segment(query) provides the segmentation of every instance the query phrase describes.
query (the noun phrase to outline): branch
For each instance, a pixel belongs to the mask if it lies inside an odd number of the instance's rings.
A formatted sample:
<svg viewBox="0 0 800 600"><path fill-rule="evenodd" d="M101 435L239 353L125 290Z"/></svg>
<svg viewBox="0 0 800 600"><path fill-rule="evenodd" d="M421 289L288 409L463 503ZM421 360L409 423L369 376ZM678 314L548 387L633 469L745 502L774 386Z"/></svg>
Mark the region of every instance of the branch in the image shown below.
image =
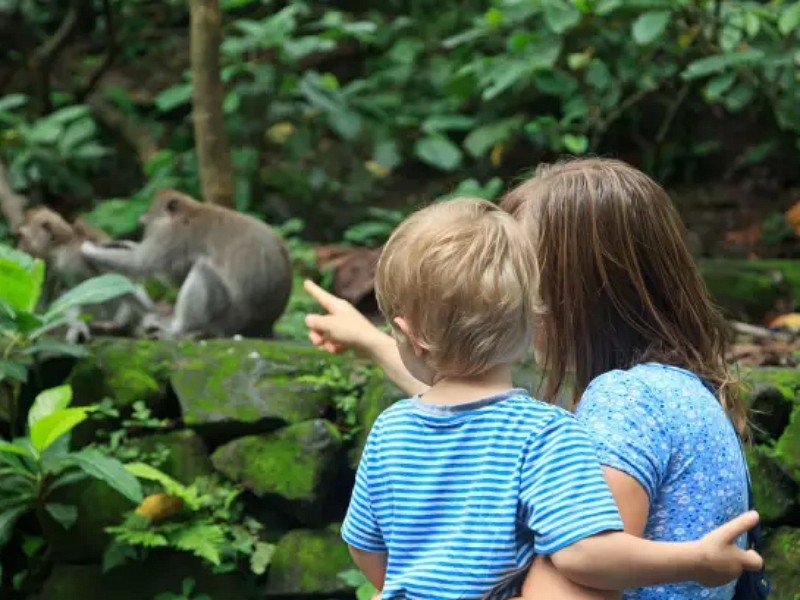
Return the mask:
<svg viewBox="0 0 800 600"><path fill-rule="evenodd" d="M103 13L106 23L107 35L108 39L107 50L102 62L97 67L91 75L86 85L81 91L76 94L77 103L83 103L99 82L115 60L118 48L117 43L115 25L112 8L109 0L103 0Z"/></svg>
<svg viewBox="0 0 800 600"><path fill-rule="evenodd" d="M590 145L591 151L596 151L605 133L615 121L619 119L627 110L640 102L651 93L657 91L660 86L642 89L628 97L611 112L606 119L599 123L597 129L592 135Z"/></svg>
<svg viewBox="0 0 800 600"><path fill-rule="evenodd" d="M158 145L148 129L142 126L126 116L123 112L110 103L94 95L87 98L86 103L101 122L109 129L119 135L129 147L133 149L143 168L158 150Z"/></svg>
<svg viewBox="0 0 800 600"><path fill-rule="evenodd" d="M30 67L38 80L41 109L45 112L51 111L49 76L52 65L58 55L74 34L79 23L81 0L73 0L64 18L55 33L41 46L35 50L30 61Z"/></svg>
<svg viewBox="0 0 800 600"><path fill-rule="evenodd" d="M13 190L8 180L6 169L2 162L0 162L0 210L5 218L12 232L16 232L18 228L24 221L24 212L29 200L20 194Z"/></svg>
<svg viewBox="0 0 800 600"><path fill-rule="evenodd" d="M685 82L677 96L671 104L656 136L656 145L660 147L669 130L669 128L679 109L685 100L690 90L691 86L690 82Z"/></svg>

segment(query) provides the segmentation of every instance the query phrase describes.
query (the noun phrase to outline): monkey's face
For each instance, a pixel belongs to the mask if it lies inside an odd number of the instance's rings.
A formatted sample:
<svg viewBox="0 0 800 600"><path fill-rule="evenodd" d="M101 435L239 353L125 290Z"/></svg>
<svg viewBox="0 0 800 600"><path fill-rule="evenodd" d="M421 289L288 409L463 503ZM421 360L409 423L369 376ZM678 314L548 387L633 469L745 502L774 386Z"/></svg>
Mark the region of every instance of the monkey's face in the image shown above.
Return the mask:
<svg viewBox="0 0 800 600"><path fill-rule="evenodd" d="M20 227L17 233L17 249L22 251L36 258L47 259L52 250L69 242L72 238L72 230L69 224L56 213L44 209L28 215L26 222Z"/></svg>
<svg viewBox="0 0 800 600"><path fill-rule="evenodd" d="M149 208L139 219L139 223L145 227L145 235L149 235L160 230L173 227L175 223L183 219L188 208L187 203L181 198L167 195L163 195L156 198Z"/></svg>

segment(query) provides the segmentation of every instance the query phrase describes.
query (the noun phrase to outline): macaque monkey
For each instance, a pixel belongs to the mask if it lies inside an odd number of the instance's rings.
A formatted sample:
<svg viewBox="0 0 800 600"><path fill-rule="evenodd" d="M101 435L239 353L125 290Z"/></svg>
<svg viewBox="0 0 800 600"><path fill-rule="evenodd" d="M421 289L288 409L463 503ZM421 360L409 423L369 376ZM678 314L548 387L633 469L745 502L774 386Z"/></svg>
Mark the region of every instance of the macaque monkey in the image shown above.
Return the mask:
<svg viewBox="0 0 800 600"><path fill-rule="evenodd" d="M103 270L94 265L83 256L80 249L84 241L108 244L112 243L110 237L104 232L89 225L80 219L71 224L50 208L39 207L27 210L24 223L19 227L17 234L17 249L44 261L47 266L45 288L48 301L52 300L59 294L92 277L102 274ZM78 319L80 309L72 315L66 338L75 342L80 338L88 339L90 330L121 333L130 333L146 314L150 314L156 307L145 291L141 289L134 293L112 300L100 306L87 307L85 311L102 320L93 322L90 327Z"/></svg>
<svg viewBox="0 0 800 600"><path fill-rule="evenodd" d="M82 255L103 268L132 276L161 276L180 288L173 314L168 317L154 315L148 322L159 337L229 337L237 334L249 337L270 337L275 322L285 310L291 290L292 276L288 250L280 236L265 223L227 208L203 203L174 190L159 192L151 207L139 220L145 227L142 242L112 247L87 241L82 244Z"/></svg>

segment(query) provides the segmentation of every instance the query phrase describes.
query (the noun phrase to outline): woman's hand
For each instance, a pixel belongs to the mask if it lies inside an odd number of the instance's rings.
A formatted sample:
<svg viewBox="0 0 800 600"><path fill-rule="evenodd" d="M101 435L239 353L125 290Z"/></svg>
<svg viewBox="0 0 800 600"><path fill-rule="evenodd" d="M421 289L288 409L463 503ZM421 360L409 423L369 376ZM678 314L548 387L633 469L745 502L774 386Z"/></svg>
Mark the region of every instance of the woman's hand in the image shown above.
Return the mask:
<svg viewBox="0 0 800 600"><path fill-rule="evenodd" d="M310 314L306 316L305 323L309 330L309 340L316 346L330 353L337 354L349 349L365 352L369 354L374 354L374 347L384 335L350 303L329 293L311 281L307 279L304 283L305 290L327 311L327 315Z"/></svg>

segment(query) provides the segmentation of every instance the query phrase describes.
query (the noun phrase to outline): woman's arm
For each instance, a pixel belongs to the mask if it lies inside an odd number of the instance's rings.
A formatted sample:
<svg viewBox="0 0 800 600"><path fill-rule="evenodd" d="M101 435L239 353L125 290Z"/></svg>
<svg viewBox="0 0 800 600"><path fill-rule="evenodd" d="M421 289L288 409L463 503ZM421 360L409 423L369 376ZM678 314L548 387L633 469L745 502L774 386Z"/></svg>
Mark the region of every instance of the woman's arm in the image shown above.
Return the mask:
<svg viewBox="0 0 800 600"><path fill-rule="evenodd" d="M368 356L377 363L397 386L412 395L425 391L427 386L413 377L406 369L402 362L394 339L377 328L348 302L329 293L307 279L304 284L305 290L327 311L326 315L308 314L305 321L309 331L309 339L316 346L328 352L336 354L348 349L353 349Z"/></svg>
<svg viewBox="0 0 800 600"><path fill-rule="evenodd" d="M617 591L603 591L584 587L572 581L558 571L549 558L538 556L529 570L523 585L521 596L511 600L540 600L544 598L563 600L617 600L621 593Z"/></svg>

